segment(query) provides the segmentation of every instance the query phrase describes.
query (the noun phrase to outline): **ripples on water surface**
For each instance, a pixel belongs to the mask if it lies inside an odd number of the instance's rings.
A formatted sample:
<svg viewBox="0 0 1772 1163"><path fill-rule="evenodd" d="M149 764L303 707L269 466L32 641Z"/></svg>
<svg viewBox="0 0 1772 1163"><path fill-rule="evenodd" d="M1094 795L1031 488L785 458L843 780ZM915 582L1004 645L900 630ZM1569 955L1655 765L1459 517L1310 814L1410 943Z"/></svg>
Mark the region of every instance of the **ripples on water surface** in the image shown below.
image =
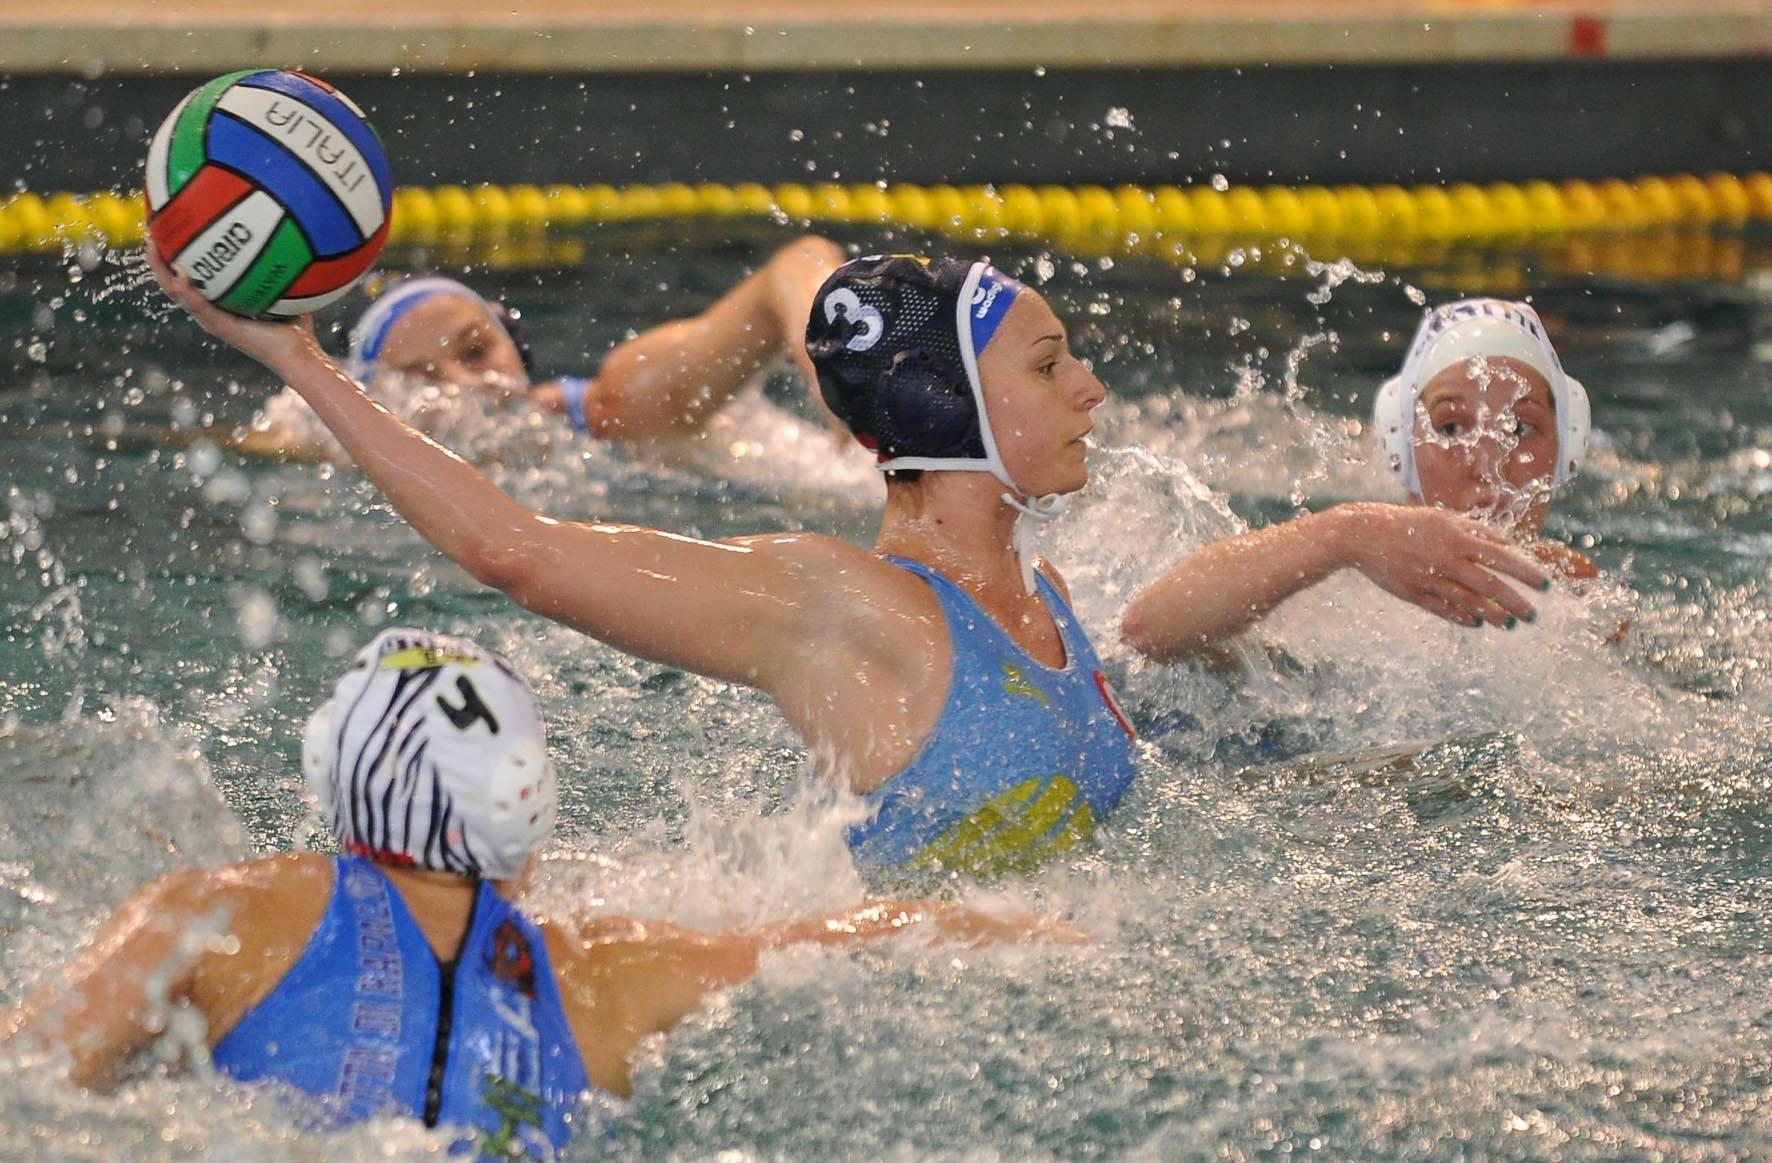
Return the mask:
<svg viewBox="0 0 1772 1163"><path fill-rule="evenodd" d="M1537 299L1570 367L1592 390L1602 445L1551 521L1623 584L1542 599L1540 623L1509 633L1432 623L1349 579L1289 604L1239 678L1134 664L1114 643L1115 614L1132 586L1189 546L1307 503L1387 495L1365 460L1360 418L1415 322L1412 278L1434 299L1497 288L1389 274L1373 279L1178 271L1011 254L1005 264L1046 287L1117 399L1100 414L1096 482L1048 539L1147 733L1144 779L1093 855L972 898L1070 914L1097 938L1088 950L962 953L909 945L842 956L794 952L653 1051L614 1143L578 1145L581 1156L779 1158L1756 1158L1772 1153L1771 730L1772 400L1766 358L1772 306L1748 286L1549 285ZM243 419L267 393L263 375L209 349L150 300L136 275L105 260L74 284L61 266L26 264L0 281L3 534L0 538L0 1002L12 1001L133 884L174 865L308 842L296 757L300 726L349 650L394 618L469 634L508 653L542 693L564 782L563 827L535 903L553 912L640 910L710 927L847 904L861 895L829 813L802 797L796 742L756 695L625 657L520 613L432 553L351 474L143 444L135 427ZM540 446L536 464L491 469L501 484L551 514L626 518L710 536L791 526L869 538L875 484L759 399L713 442L662 469L497 415L481 435ZM149 1061L117 1098L76 1095L15 1064L0 1065L0 1127L9 1155L48 1158L405 1158L434 1146L420 1127L392 1121L325 1138L298 1133L299 1105ZM585 264L558 272L482 275L525 309L545 367L583 371L622 333L709 298L780 235L734 241L642 235L594 241ZM1621 647L1599 641L1626 618L1633 629ZM123 432L114 450L78 429Z"/></svg>

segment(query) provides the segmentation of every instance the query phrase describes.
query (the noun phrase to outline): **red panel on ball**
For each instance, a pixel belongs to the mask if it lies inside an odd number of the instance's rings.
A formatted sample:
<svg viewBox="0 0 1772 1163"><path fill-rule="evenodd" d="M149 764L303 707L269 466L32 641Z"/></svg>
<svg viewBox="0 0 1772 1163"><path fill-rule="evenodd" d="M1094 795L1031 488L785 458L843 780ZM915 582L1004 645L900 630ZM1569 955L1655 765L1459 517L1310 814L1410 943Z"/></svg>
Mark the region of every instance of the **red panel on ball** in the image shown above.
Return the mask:
<svg viewBox="0 0 1772 1163"><path fill-rule="evenodd" d="M389 221L385 219L382 226L356 250L334 258L313 262L284 293L285 298L302 298L324 294L356 279L375 261L386 239L389 228Z"/></svg>
<svg viewBox="0 0 1772 1163"><path fill-rule="evenodd" d="M252 192L253 185L232 173L212 166L205 166L183 187L149 223L149 231L162 255L169 261L181 251L222 213Z"/></svg>

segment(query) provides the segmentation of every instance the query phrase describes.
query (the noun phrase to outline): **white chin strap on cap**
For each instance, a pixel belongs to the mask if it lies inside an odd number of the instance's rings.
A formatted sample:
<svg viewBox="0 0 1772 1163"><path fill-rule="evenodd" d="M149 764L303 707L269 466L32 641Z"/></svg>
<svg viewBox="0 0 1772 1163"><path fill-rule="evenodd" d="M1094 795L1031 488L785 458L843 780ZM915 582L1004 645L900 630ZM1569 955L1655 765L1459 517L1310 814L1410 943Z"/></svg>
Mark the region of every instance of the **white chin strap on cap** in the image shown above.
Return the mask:
<svg viewBox="0 0 1772 1163"><path fill-rule="evenodd" d="M502 880L515 879L553 830L558 797L539 713L530 690L502 659L468 641L407 629L385 631L360 652L329 700L315 712L304 733L303 770L330 818L333 832L343 851L386 863Z"/></svg>
<svg viewBox="0 0 1772 1163"><path fill-rule="evenodd" d="M1019 512L1014 529L1012 544L1017 560L1025 593L1032 595L1036 592L1035 572L1033 563L1036 546L1033 526L1030 521L1044 524L1054 521L1065 511L1070 498L1059 494L1050 494L1040 497L1019 497L1010 491L1000 495L1004 501Z"/></svg>
<svg viewBox="0 0 1772 1163"><path fill-rule="evenodd" d="M978 369L978 357L990 341L1023 286L981 261L972 263L957 300L955 324L962 363L975 406L984 453L983 458L955 457L898 457L879 463L882 471L904 469L989 472L1009 489L1001 498L1019 513L1014 530L1012 543L1026 594L1036 593L1033 530L1027 519L1043 524L1056 519L1064 511L1069 499L1058 493L1033 498L1014 481L1002 459L995 440Z"/></svg>
<svg viewBox="0 0 1772 1163"><path fill-rule="evenodd" d="M1584 386L1565 373L1535 310L1529 304L1491 299L1475 299L1446 304L1427 313L1419 326L1398 375L1384 381L1374 401L1373 420L1386 466L1413 497L1422 495L1414 453L1417 406L1422 388L1444 369L1475 359L1514 358L1539 372L1550 386L1557 428L1558 450L1551 485L1558 488L1574 477L1584 457L1591 426L1591 408Z"/></svg>

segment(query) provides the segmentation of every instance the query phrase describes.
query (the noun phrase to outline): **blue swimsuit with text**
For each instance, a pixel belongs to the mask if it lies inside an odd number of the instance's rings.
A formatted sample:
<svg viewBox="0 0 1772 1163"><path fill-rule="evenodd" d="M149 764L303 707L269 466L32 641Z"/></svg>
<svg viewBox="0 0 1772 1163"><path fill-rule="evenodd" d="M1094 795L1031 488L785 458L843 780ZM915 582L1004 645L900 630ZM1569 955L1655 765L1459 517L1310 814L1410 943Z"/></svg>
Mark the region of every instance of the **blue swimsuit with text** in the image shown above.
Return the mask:
<svg viewBox="0 0 1772 1163"><path fill-rule="evenodd" d="M952 642L953 672L941 719L917 755L905 768L867 796L873 815L848 833L852 850L861 866L963 872L979 876L1033 867L1091 835L1097 822L1117 805L1134 778L1133 734L1090 643L1063 598L1044 576L1037 578L1040 593L1059 630L1065 651L1065 665L1053 669L1032 658L958 586L922 564L890 556L889 561L927 580L940 602Z"/></svg>
<svg viewBox="0 0 1772 1163"><path fill-rule="evenodd" d="M216 1066L242 1081L277 1080L320 1098L324 1124L335 1126L393 1113L475 1131L479 1151L495 1157L548 1158L565 1145L581 1120L590 1084L563 1008L541 932L486 882L480 883L467 933L453 968L441 965L396 890L374 864L344 856L335 861L335 883L328 908L304 951L282 982L214 1048Z"/></svg>

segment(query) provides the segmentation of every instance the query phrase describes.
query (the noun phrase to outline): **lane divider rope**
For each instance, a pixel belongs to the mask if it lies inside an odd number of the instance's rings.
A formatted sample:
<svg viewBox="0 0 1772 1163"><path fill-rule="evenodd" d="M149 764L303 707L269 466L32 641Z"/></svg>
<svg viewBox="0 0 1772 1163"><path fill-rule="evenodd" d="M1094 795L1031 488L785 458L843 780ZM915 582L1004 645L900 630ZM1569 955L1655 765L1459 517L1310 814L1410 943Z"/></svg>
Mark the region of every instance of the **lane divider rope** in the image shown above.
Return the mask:
<svg viewBox="0 0 1772 1163"><path fill-rule="evenodd" d="M875 224L970 240L1024 239L1087 254L1145 253L1188 262L1216 262L1233 247L1288 241L1325 255L1335 244L1359 253L1382 243L1395 260L1426 244L1498 244L1563 239L1603 241L1632 235L1731 232L1772 218L1772 174L1754 172L1583 181L1432 185L1326 186L1002 186L789 184L552 185L403 187L394 194L391 245L491 244L602 224L659 220L756 218L805 224ZM0 200L0 253L51 251L85 243L127 248L141 243L144 213L139 195L24 192Z"/></svg>

